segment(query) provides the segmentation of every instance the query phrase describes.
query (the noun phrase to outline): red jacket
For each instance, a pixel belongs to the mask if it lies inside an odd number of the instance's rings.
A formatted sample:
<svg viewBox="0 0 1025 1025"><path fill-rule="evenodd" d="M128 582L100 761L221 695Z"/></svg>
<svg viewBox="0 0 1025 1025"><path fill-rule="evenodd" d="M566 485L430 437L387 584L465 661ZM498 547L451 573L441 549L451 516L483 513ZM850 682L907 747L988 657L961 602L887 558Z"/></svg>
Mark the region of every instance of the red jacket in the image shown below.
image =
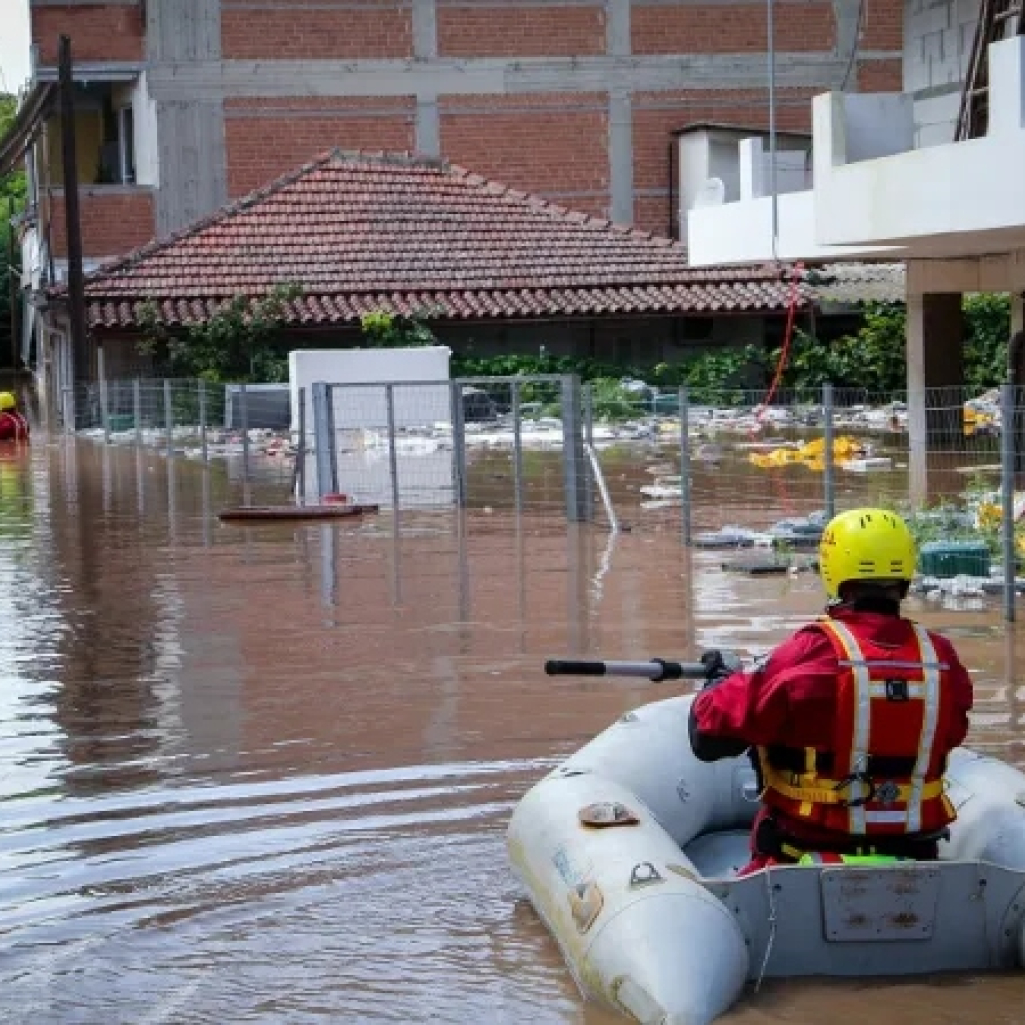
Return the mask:
<svg viewBox="0 0 1025 1025"><path fill-rule="evenodd" d="M820 748L832 740L837 712L837 679L840 669L833 644L820 628L810 627L800 630L773 651L767 661L752 673L737 673L697 696L692 707L692 726L698 738L739 741L748 746L770 748ZM963 742L969 726L968 713L973 703L972 681L949 641L929 631L938 658L951 667L945 675L950 711L942 731L935 739L935 748L947 754ZM912 625L898 616L840 608L830 611L829 616L886 645L898 645L907 637ZM790 835L812 840L821 832L808 823L793 821L776 811L775 817Z"/></svg>
<svg viewBox="0 0 1025 1025"><path fill-rule="evenodd" d="M12 441L29 440L29 427L25 418L16 411L5 411L0 413L0 441Z"/></svg>

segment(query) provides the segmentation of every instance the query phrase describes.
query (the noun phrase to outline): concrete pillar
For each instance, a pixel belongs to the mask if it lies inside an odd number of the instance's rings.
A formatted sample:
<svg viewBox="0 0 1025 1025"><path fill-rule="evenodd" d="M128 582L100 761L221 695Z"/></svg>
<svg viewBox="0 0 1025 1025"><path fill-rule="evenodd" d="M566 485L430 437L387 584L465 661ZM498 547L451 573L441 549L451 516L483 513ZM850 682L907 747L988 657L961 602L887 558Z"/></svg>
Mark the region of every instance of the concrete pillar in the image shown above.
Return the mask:
<svg viewBox="0 0 1025 1025"><path fill-rule="evenodd" d="M1018 389L1015 394L1015 413L1012 428L1014 435L1014 467L1016 476L1015 487L1020 486L1021 476L1025 471L1025 418L1022 407L1022 388L1025 388L1025 301L1021 293L1012 293L1010 315L1010 335L1007 364L1007 381Z"/></svg>
<svg viewBox="0 0 1025 1025"><path fill-rule="evenodd" d="M928 499L927 455L930 447L948 445L963 438L961 406L963 402L964 370L962 297L960 293L908 294L906 336L909 446L910 496L913 503L920 504Z"/></svg>

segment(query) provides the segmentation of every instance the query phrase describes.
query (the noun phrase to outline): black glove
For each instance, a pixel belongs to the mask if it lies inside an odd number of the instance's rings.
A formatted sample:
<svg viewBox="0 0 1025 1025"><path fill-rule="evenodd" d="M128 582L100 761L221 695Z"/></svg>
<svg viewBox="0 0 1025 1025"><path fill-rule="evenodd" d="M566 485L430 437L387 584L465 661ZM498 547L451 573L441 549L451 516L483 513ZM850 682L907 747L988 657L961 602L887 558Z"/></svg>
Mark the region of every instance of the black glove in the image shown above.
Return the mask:
<svg viewBox="0 0 1025 1025"><path fill-rule="evenodd" d="M705 688L713 687L743 668L739 657L732 653L713 649L702 653L699 660L706 668L706 681Z"/></svg>

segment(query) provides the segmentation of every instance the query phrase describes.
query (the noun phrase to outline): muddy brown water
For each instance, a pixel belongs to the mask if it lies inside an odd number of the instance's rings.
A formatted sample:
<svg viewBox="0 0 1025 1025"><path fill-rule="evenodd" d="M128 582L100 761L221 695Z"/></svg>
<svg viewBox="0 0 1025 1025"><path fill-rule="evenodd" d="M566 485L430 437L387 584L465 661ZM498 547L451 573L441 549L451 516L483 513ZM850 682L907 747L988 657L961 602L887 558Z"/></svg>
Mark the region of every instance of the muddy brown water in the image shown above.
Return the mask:
<svg viewBox="0 0 1025 1025"><path fill-rule="evenodd" d="M540 663L553 653L687 657L704 646L730 644L746 654L764 651L820 607L820 592L811 577L749 579L721 573L717 553L685 553L672 530L637 531L612 539L600 529L567 529L559 515L404 515L398 538L389 515L330 525L226 526L215 512L239 496L222 472L153 453L39 439L27 458L0 455L0 755L4 774L0 838L0 1014L7 1020L97 1023L268 1021L522 1022L610 1024L620 1020L583 1004L557 952L507 869L503 832L518 796L556 762L630 708L667 692L637 682L548 679ZM888 982L779 982L747 997L725 1021L736 1023L1025 1023L1025 977L1005 976ZM1024 765L1020 645L992 611L930 612L914 607L924 621L953 634L978 683L973 744Z"/></svg>

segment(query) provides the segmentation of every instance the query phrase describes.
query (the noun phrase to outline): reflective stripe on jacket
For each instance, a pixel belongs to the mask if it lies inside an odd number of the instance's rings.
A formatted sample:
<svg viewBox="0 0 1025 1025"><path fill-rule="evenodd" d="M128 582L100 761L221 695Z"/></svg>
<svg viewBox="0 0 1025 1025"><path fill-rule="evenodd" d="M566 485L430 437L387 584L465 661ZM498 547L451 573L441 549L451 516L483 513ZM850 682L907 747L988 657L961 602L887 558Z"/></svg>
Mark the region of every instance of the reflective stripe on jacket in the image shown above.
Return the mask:
<svg viewBox="0 0 1025 1025"><path fill-rule="evenodd" d="M26 419L19 413L15 411L2 411L0 415L0 441L20 441L29 439L29 428Z"/></svg>

